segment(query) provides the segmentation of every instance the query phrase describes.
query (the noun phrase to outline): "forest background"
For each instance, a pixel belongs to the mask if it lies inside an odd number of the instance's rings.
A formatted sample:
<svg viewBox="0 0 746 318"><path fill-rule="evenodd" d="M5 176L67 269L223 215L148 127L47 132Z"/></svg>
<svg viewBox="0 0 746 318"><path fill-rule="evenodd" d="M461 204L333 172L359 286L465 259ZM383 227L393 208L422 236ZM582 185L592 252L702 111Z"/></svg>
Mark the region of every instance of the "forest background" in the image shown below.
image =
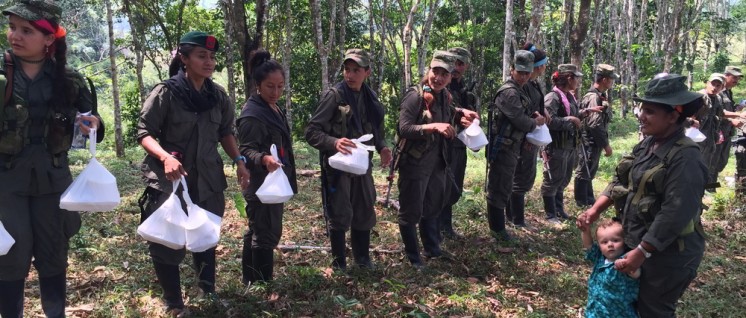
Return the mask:
<svg viewBox="0 0 746 318"><path fill-rule="evenodd" d="M504 79L514 52L528 40L547 52L550 60L547 76L561 63L576 63L589 76L596 63L613 64L622 77L611 91L616 115L612 128L614 156L603 159L596 192L608 181L616 161L636 143L636 121L625 113L631 109L631 96L642 91L648 79L662 71L687 75L692 89L699 89L710 73L746 62L746 0L507 0L503 1L387 0L257 0L58 0L64 11L62 25L68 29L68 62L95 82L100 111L109 128L98 158L117 176L123 201L115 214L84 214L84 229L71 241L68 317L151 317L163 314L159 299L160 291L149 263L145 243L134 234L139 218L136 202L143 186L139 178L139 162L144 154L134 139L134 128L143 100L154 85L167 78L167 65L181 35L195 29L215 34L221 43L215 80L226 88L238 111L254 87L246 72L248 56L259 47L267 50L285 66L287 82L283 104L294 131L298 169L312 171L300 179L300 192L286 208L282 245L322 247L310 250L283 249L277 252L277 279L270 285L245 288L240 283L240 247L246 221L230 199L218 253L218 304L199 300L194 286L185 290L189 306L195 317L300 316L377 316L574 317L582 315L588 266L583 261L578 232L568 223L557 229L543 223L536 190L528 198L529 221L539 226L535 232L515 231L520 243L505 250L489 241L484 220L484 159L481 153L470 157L464 196L455 209L457 226L468 238L464 242L447 242L445 248L459 252L457 262L432 264L428 273L414 272L401 257L395 213L377 205L378 221L372 244L378 268L371 273L331 274L320 207L317 153L303 142L302 133L323 91L341 79L340 67L345 48L358 47L372 52L374 64L369 82L387 109L386 126L390 141L397 120L399 100L405 89L424 75L433 50L464 46L472 52L472 65L466 77L485 106ZM742 203L736 201L730 188L704 198L710 208L705 216L711 243L699 277L680 304L680 317L737 317L746 310L746 296L741 288L746 278L746 234ZM26 290L26 313L41 313L33 272ZM80 172L91 155L81 151L71 153L74 173ZM385 193L384 171L375 171L379 197ZM187 261L182 266L183 280L194 284ZM591 76L585 77L581 91L590 87ZM239 194L234 181L227 197ZM233 167L226 165L226 173L234 179ZM722 176L733 175L732 162ZM6 38L0 36L0 47L8 47ZM739 86L736 99L746 97Z"/></svg>

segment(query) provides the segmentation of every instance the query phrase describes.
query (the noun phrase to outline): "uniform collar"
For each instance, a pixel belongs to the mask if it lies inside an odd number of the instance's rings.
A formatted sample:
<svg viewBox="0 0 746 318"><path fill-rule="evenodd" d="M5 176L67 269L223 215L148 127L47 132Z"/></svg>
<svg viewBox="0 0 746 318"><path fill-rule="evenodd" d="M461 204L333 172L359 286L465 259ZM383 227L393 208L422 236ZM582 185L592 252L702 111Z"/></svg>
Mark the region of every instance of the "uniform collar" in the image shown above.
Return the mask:
<svg viewBox="0 0 746 318"><path fill-rule="evenodd" d="M666 140L654 151L654 155L662 161L669 152L676 142L685 136L684 128L682 127L677 131L675 132ZM654 139L651 137L648 145L651 146L654 144Z"/></svg>

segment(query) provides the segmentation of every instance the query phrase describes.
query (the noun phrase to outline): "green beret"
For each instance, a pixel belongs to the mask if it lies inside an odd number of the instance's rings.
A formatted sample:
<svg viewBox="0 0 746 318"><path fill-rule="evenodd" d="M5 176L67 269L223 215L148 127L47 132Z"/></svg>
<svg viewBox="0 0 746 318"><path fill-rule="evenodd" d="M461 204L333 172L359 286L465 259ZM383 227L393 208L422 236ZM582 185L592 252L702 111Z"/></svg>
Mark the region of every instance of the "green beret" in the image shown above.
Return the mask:
<svg viewBox="0 0 746 318"><path fill-rule="evenodd" d="M44 19L58 23L61 17L62 11L60 7L51 1L39 0L18 0L14 5L2 11L3 15L16 15L28 21L34 21Z"/></svg>
<svg viewBox="0 0 746 318"><path fill-rule="evenodd" d="M199 46L207 49L214 52L219 50L219 44L217 40L214 36L201 31L191 31L183 36L179 41L179 45L184 44L190 44Z"/></svg>
<svg viewBox="0 0 746 318"><path fill-rule="evenodd" d="M343 62L346 62L348 60L352 60L357 63L361 67L369 67L370 63L370 58L369 54L365 51L361 49L348 49L345 53Z"/></svg>

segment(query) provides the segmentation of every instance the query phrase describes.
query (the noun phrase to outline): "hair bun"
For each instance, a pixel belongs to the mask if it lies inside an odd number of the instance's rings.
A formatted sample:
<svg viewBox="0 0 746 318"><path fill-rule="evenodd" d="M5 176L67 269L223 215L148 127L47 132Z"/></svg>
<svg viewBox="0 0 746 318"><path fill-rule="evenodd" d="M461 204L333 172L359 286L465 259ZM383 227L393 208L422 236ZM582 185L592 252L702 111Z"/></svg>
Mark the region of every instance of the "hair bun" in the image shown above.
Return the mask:
<svg viewBox="0 0 746 318"><path fill-rule="evenodd" d="M249 61L249 65L251 69L255 69L259 66L268 61L272 58L270 53L267 51L263 49L258 49L260 50L255 51L251 57Z"/></svg>

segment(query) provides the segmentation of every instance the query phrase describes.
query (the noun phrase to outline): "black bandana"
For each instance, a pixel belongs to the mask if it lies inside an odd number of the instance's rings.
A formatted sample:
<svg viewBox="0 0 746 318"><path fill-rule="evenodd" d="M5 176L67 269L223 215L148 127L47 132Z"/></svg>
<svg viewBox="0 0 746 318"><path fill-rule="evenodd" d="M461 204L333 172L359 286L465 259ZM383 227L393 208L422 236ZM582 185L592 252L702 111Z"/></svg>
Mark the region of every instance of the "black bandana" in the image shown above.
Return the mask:
<svg viewBox="0 0 746 318"><path fill-rule="evenodd" d="M210 78L206 78L204 84L202 91L197 91L187 79L183 70L180 70L176 75L163 82L183 103L187 110L195 112L203 112L211 109L218 103L217 90L214 83Z"/></svg>

